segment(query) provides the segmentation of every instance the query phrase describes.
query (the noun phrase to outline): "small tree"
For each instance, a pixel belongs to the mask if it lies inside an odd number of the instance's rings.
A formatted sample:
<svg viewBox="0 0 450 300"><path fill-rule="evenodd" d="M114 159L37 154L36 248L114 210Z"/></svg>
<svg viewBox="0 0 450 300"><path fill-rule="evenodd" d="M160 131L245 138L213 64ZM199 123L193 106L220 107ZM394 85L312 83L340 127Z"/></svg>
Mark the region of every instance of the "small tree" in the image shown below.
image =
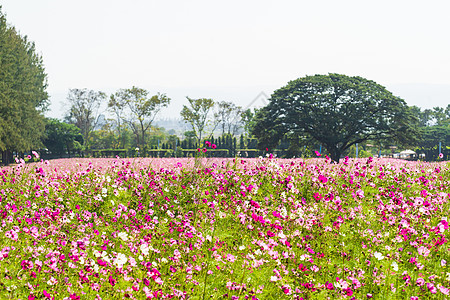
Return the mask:
<svg viewBox="0 0 450 300"><path fill-rule="evenodd" d="M121 125L120 120L125 123L130 127L134 134L136 139L136 145L143 148L146 141L146 135L156 117L162 108L167 107L170 103L170 99L164 94L157 93L157 95L149 96L149 92L147 90L133 86L131 89L121 89L111 96L108 106L115 114L117 118L119 129Z"/></svg>
<svg viewBox="0 0 450 300"><path fill-rule="evenodd" d="M85 89L70 89L67 98L70 104L70 108L66 120L71 124L73 124L80 128L84 143L85 149L89 149L90 134L96 127L100 119L100 107L102 103L106 98L106 94L100 91L89 90Z"/></svg>
<svg viewBox="0 0 450 300"><path fill-rule="evenodd" d="M81 133L79 128L72 124L68 124L60 121L57 119L46 119L44 145L53 155L57 155L62 156L66 151L70 157L71 153L76 150L80 150L81 144L83 140Z"/></svg>
<svg viewBox="0 0 450 300"><path fill-rule="evenodd" d="M197 138L197 146L201 144L202 136L205 130L209 120L209 115L213 108L216 103L211 99L204 98L198 99L192 99L188 97L187 98L191 107L184 105L181 112L181 116L185 122L190 125Z"/></svg>

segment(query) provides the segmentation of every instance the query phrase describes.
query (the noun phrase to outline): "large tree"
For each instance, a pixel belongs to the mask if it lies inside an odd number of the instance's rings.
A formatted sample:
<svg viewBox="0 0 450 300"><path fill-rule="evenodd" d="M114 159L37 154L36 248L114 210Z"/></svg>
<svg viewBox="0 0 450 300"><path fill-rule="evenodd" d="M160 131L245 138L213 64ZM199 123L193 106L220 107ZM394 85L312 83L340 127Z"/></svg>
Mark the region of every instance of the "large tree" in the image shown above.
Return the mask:
<svg viewBox="0 0 450 300"><path fill-rule="evenodd" d="M417 122L403 99L394 96L382 86L372 81L359 77L352 77L336 74L309 76L292 81L273 93L267 106L257 112L253 132L259 141L259 147L273 149L285 134L311 137L326 148L332 160L338 161L342 153L352 145L368 140L389 140L401 143L411 143L415 138L418 130L414 126Z"/></svg>
<svg viewBox="0 0 450 300"><path fill-rule="evenodd" d="M44 129L44 119L43 114L48 104L47 100L48 96L46 91L47 85L47 76L45 72L41 56L36 53L35 44L27 40L27 36L22 36L17 32L15 28L7 24L6 17L1 11L0 6L0 150L2 153L2 159L4 164L9 164L12 151L24 152L39 148L42 146L41 138L43 137Z"/></svg>

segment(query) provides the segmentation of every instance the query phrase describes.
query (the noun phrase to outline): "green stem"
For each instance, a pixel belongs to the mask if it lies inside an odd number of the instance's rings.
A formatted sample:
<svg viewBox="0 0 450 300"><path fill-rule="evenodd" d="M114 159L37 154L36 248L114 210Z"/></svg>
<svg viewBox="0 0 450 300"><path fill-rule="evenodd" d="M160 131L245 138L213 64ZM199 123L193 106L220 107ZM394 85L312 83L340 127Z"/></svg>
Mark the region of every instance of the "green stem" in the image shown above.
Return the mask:
<svg viewBox="0 0 450 300"><path fill-rule="evenodd" d="M205 272L204 283L204 287L203 291L202 300L206 299L205 298L206 289L207 281L207 275L209 264L210 259L211 255L209 249L208 252L208 260L206 264ZM214 234L216 226L215 228L214 226L211 239L211 244L212 242L214 246Z"/></svg>
<svg viewBox="0 0 450 300"><path fill-rule="evenodd" d="M241 285L240 290L238 296L239 298L241 293L242 293L243 288L242 286L245 275L246 269L244 266L244 269L240 284Z"/></svg>

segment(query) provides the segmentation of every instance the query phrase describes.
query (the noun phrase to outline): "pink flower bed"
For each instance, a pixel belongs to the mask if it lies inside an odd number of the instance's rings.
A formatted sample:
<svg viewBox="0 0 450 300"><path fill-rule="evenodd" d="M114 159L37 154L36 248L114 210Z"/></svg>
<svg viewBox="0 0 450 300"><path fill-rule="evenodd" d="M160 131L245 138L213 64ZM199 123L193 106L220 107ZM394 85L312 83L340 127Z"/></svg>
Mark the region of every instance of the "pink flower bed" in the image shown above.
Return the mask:
<svg viewBox="0 0 450 300"><path fill-rule="evenodd" d="M284 160L271 158L259 159L155 159L145 158L119 159L65 159L29 164L22 163L1 170L0 203L0 295L13 299L201 299L377 299L381 298L418 299L445 299L449 293L449 224L450 177L448 162L428 163L380 159L345 159L339 164L332 164L325 158Z"/></svg>

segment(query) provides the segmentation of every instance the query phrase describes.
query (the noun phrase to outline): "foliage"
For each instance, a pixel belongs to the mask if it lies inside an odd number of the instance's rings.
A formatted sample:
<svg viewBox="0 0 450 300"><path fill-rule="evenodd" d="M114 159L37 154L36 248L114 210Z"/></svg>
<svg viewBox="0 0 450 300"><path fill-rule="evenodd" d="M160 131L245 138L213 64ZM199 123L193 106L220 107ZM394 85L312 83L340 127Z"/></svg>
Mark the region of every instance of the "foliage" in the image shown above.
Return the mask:
<svg viewBox="0 0 450 300"><path fill-rule="evenodd" d="M435 107L432 109L422 109L416 106L410 108L414 115L418 116L418 122L420 134L417 142L414 146L417 153L425 154L425 160L430 161L439 159L439 144L441 144L441 153L446 157L450 157L450 151L446 149L450 146L450 104L445 108Z"/></svg>
<svg viewBox="0 0 450 300"><path fill-rule="evenodd" d="M4 151L8 152L15 151L23 152L42 147L41 138L44 133L44 119L42 112L46 109L48 96L46 91L47 85L47 76L44 69L42 57L37 54L34 43L29 41L26 36L22 36L17 32L15 28L7 24L6 18L0 9L0 151Z"/></svg>
<svg viewBox="0 0 450 300"><path fill-rule="evenodd" d="M433 126L437 125L438 126L442 126L446 124L448 125L450 121L450 104L448 104L446 108L436 107L432 109L422 109L416 106L409 107L413 114L418 117L419 125L422 127Z"/></svg>
<svg viewBox="0 0 450 300"><path fill-rule="evenodd" d="M132 88L119 90L113 95L111 95L108 106L116 115L118 124L119 134L121 134L121 121L126 123L135 135L137 145L143 148L147 141L146 136L155 118L161 109L168 106L171 99L164 94L160 94L149 96L149 92L147 90L133 86Z"/></svg>
<svg viewBox="0 0 450 300"><path fill-rule="evenodd" d="M233 135L236 135L241 128L243 124L243 118L244 112L240 106L236 106L235 104L231 102L222 101L216 104L217 110L216 117L222 130L222 137L225 133Z"/></svg>
<svg viewBox="0 0 450 300"><path fill-rule="evenodd" d="M244 133L248 135L249 135L252 127L253 127L254 123L254 117L256 110L256 108L253 113L251 110L252 109L247 109L243 111L241 115L241 119L243 124Z"/></svg>
<svg viewBox="0 0 450 300"><path fill-rule="evenodd" d="M59 121L58 119L46 119L44 145L48 150L51 154L55 154L61 156L67 152L70 156L73 151L77 150L81 150L81 146L83 143L83 137L80 132L80 129L74 125Z"/></svg>
<svg viewBox="0 0 450 300"><path fill-rule="evenodd" d="M289 82L287 86L280 88L271 97L269 105L261 109L255 117L253 132L258 138L261 149L266 148L273 149L285 133L301 136L308 136L323 144L334 161L338 161L342 153L352 145L368 140L392 140L406 144L414 141L418 130L414 126L414 117L403 100L394 96L383 87L372 81L359 77L352 77L336 74L308 76Z"/></svg>
<svg viewBox="0 0 450 300"><path fill-rule="evenodd" d="M209 120L209 116L215 104L214 100L205 98L194 99L187 97L189 102L189 106L184 105L180 114L183 120L190 125L197 138L197 145L200 145L202 140L202 136L205 130Z"/></svg>
<svg viewBox="0 0 450 300"><path fill-rule="evenodd" d="M69 102L70 106L66 119L68 123L73 124L79 128L83 137L85 150L90 148L91 134L96 127L100 119L100 114L99 110L102 102L106 99L106 94L100 91L97 91L85 89L70 89L67 98Z"/></svg>
<svg viewBox="0 0 450 300"><path fill-rule="evenodd" d="M441 151L447 158L450 154L450 151L446 149L449 147L450 149L450 123L449 125L443 126L436 125L434 126L428 126L420 127L421 135L416 148L416 152L425 154L425 160L434 160L438 159L439 155L439 143L441 143Z"/></svg>

